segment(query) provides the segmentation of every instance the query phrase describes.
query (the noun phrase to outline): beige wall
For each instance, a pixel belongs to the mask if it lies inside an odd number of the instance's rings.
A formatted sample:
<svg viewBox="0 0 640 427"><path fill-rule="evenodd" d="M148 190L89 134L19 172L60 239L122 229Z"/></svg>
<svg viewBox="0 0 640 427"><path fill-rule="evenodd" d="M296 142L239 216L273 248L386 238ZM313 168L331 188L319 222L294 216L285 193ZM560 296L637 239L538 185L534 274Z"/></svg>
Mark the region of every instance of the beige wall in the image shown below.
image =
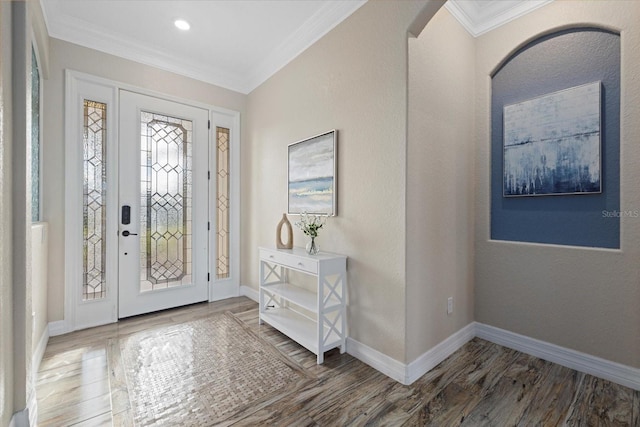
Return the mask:
<svg viewBox="0 0 640 427"><path fill-rule="evenodd" d="M473 298L474 126L474 90L475 40L445 8L441 8L417 38L409 38L409 122L407 187L406 258L407 361L411 362L443 340L473 321ZM447 315L447 297L454 297L454 314Z"/></svg>
<svg viewBox="0 0 640 427"><path fill-rule="evenodd" d="M64 168L64 69L71 69L169 95L230 109L240 112L242 116L245 111L246 95L241 94L175 74L56 39L50 39L50 52L49 77L45 85L44 116L44 181L43 202L44 208L43 219L50 223L49 270L48 281L49 285L48 300L49 321L63 320L64 315L64 179L65 175Z"/></svg>
<svg viewBox="0 0 640 427"><path fill-rule="evenodd" d="M275 246L275 227L287 208L287 144L335 128L339 130L338 167L338 216L330 219L319 235L321 250L347 254L349 287L348 320L350 337L400 361L405 359L405 209L407 78L407 29L426 2L410 2L370 1L249 95L247 112L248 122L242 154L242 284L258 289L258 246ZM304 246L304 236L296 229L295 246Z"/></svg>
<svg viewBox="0 0 640 427"><path fill-rule="evenodd" d="M477 321L634 367L640 367L640 219L622 217L621 251L490 241L490 195L489 191L490 143L490 76L497 66L516 49L539 35L570 26L591 24L621 31L622 58L621 107L621 210L640 210L640 121L640 16L640 7L636 1L557 1L482 36L477 41L476 92L476 179L477 183L476 236L476 272L475 308Z"/></svg>
<svg viewBox="0 0 640 427"><path fill-rule="evenodd" d="M12 214L11 231L12 245L11 249L13 298L12 304L13 318L13 395L14 411L21 411L26 407L27 399L33 395L32 384L27 381L31 373L32 320L31 299L32 295L31 282L31 197L31 150L31 40L30 3L22 2L13 2L11 6L12 10L11 24L12 28L12 141L12 196L11 200Z"/></svg>
<svg viewBox="0 0 640 427"><path fill-rule="evenodd" d="M0 70L0 263L0 316L1 324L0 347L0 423L7 426L15 413L14 422L26 422L26 412L27 398L35 398L33 383L27 379L31 376L32 344L32 289L30 265L31 261L30 144L31 112L31 36L33 28L31 24L31 8L37 3L27 2L1 2L0 7L0 51L1 55Z"/></svg>

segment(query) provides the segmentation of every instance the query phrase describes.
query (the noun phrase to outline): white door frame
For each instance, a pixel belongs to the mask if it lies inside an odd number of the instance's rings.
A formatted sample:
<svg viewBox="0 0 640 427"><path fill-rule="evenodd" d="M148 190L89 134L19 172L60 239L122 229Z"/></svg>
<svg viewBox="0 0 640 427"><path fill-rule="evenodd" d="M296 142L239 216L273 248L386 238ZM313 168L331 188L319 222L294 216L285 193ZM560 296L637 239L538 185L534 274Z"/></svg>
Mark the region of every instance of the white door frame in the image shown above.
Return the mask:
<svg viewBox="0 0 640 427"><path fill-rule="evenodd" d="M82 302L82 293L83 217L82 213L83 199L83 103L85 99L106 103L108 115L118 116L117 91L112 85L102 82L76 78L69 72L66 76L65 123L65 307L65 328L69 331L86 328L116 321L117 317L117 248L108 244L106 258L106 299ZM117 133L117 125L114 120L107 120L107 147L116 147L107 151L107 180L117 180L117 146L115 137ZM117 232L117 211L107 211L106 220L106 235L112 235ZM107 190L107 204L113 205L118 203L117 194L110 186Z"/></svg>
<svg viewBox="0 0 640 427"><path fill-rule="evenodd" d="M216 112L210 112L210 140L209 161L211 176L209 183L209 206L211 229L209 233L209 256L210 286L209 301L220 300L240 295L239 274L240 241L239 237L240 233L239 220L240 216L239 203L240 190L239 171L240 164L239 155L239 149L230 149L230 166L232 170L230 177L230 194L232 198L230 208L230 234L231 238L229 242L230 266L230 274L228 279L216 279L216 259L217 237L215 228L217 223L217 211L215 171L217 160L217 143L216 126L231 129L229 147L239 147L239 122L236 122L234 117Z"/></svg>
<svg viewBox="0 0 640 427"><path fill-rule="evenodd" d="M231 125L230 158L231 170L230 177L230 278L216 282L214 271L215 251L215 211L211 183L209 190L210 211L209 220L213 225L210 235L209 266L210 278L208 293L209 302L240 295L239 277L240 235L239 225L240 211L240 112L164 94L154 91L68 69L65 72L65 275L64 320L62 325L57 324L56 333L63 333L117 321L117 281L107 279L107 298L101 302L81 302L82 272L82 227L77 225L82 223L82 184L83 180L82 161L82 100L86 98L107 103L108 110L107 131L107 177L117 176L117 146L119 89L126 90L208 110L210 119L224 116ZM107 235L117 240L118 197L117 180L108 185L107 202L111 207L107 212ZM112 245L107 254L107 276L117 276L117 245ZM215 146L210 146L210 171L215 165ZM215 141L215 126L213 120L209 132L209 141ZM110 262L109 254L114 251L114 261Z"/></svg>

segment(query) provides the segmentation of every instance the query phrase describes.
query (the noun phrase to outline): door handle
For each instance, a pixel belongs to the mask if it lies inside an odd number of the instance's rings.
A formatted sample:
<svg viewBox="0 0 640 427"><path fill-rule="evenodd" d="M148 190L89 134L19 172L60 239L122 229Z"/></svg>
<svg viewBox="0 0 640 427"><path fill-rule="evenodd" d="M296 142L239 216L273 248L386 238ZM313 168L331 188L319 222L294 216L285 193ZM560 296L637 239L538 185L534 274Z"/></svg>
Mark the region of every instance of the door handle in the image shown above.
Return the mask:
<svg viewBox="0 0 640 427"><path fill-rule="evenodd" d="M132 233L127 230L125 230L122 232L122 236L126 237L132 235L139 235L136 233Z"/></svg>

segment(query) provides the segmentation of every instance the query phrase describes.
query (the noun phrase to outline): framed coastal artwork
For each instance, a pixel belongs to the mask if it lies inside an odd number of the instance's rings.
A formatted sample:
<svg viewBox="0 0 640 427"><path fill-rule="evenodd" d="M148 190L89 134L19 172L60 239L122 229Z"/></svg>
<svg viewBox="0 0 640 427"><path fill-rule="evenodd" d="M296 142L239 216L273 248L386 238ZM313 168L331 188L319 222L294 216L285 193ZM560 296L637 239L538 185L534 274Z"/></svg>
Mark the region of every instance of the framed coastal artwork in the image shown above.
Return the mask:
<svg viewBox="0 0 640 427"><path fill-rule="evenodd" d="M332 130L288 145L288 214L295 214L307 213L311 214L333 216L337 215L336 191L337 175L337 130Z"/></svg>
<svg viewBox="0 0 640 427"><path fill-rule="evenodd" d="M570 88L518 103L504 106L503 163L503 197L579 194L601 193L601 81Z"/></svg>

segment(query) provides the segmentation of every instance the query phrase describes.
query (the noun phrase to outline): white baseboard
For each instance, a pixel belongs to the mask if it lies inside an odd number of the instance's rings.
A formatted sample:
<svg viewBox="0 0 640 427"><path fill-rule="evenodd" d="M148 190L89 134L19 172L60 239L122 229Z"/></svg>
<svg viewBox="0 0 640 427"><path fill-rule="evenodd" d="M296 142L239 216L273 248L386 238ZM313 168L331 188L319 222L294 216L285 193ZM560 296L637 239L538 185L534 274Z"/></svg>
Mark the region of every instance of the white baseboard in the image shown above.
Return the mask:
<svg viewBox="0 0 640 427"><path fill-rule="evenodd" d="M259 292L256 290L248 286L241 285L240 288L240 294L249 298L255 301L255 302L259 302Z"/></svg>
<svg viewBox="0 0 640 427"><path fill-rule="evenodd" d="M55 336L62 335L73 331L70 328L65 320L57 321L49 322L48 327L48 332L50 337Z"/></svg>
<svg viewBox="0 0 640 427"><path fill-rule="evenodd" d="M33 354L32 361L32 367L34 374L37 374L50 336L50 332L48 327L44 329L42 335L39 340L35 350Z"/></svg>
<svg viewBox="0 0 640 427"><path fill-rule="evenodd" d="M631 367L594 356L518 334L513 332L480 323L475 323L475 335L480 338L566 367L629 387L635 390L640 390L640 369Z"/></svg>
<svg viewBox="0 0 640 427"><path fill-rule="evenodd" d="M406 365L364 344L349 337L347 337L346 343L347 353L393 379L403 384L408 385L406 371Z"/></svg>
<svg viewBox="0 0 640 427"><path fill-rule="evenodd" d="M234 281L228 280L217 282L210 282L209 297L209 302L212 302L226 299L236 297L240 295L239 287Z"/></svg>
<svg viewBox="0 0 640 427"><path fill-rule="evenodd" d="M29 413L28 415L29 410L26 408L13 414L8 427L30 427L29 420Z"/></svg>
<svg viewBox="0 0 640 427"><path fill-rule="evenodd" d="M27 402L27 414L29 418L29 426L37 426L37 416L38 412L37 405L37 399L35 387L35 382L33 388Z"/></svg>
<svg viewBox="0 0 640 427"><path fill-rule="evenodd" d="M35 389L40 365L49 339L49 328L45 327L43 332L34 351L32 356L31 385L31 394L27 406L31 425L36 425L38 411L36 395Z"/></svg>
<svg viewBox="0 0 640 427"><path fill-rule="evenodd" d="M347 337L347 352L351 355L393 379L405 385L409 385L418 379L456 351L475 336L475 325L471 323L455 333L407 365L388 356L370 347L351 338Z"/></svg>
<svg viewBox="0 0 640 427"><path fill-rule="evenodd" d="M209 298L208 302L213 302L223 300L240 296L239 292L240 291L236 289L234 290L229 290L229 291L225 293L217 292L217 294L216 295Z"/></svg>
<svg viewBox="0 0 640 427"><path fill-rule="evenodd" d="M444 340L409 364L406 369L408 382L402 384L411 384L458 350L475 336L475 324L471 323L466 326Z"/></svg>
<svg viewBox="0 0 640 427"><path fill-rule="evenodd" d="M407 365L392 358L370 347L351 338L347 338L347 352L358 359L393 379L405 385L411 384L459 349L472 338L477 337L545 360L640 391L640 369L631 367L539 340L477 322L473 322L452 335Z"/></svg>

